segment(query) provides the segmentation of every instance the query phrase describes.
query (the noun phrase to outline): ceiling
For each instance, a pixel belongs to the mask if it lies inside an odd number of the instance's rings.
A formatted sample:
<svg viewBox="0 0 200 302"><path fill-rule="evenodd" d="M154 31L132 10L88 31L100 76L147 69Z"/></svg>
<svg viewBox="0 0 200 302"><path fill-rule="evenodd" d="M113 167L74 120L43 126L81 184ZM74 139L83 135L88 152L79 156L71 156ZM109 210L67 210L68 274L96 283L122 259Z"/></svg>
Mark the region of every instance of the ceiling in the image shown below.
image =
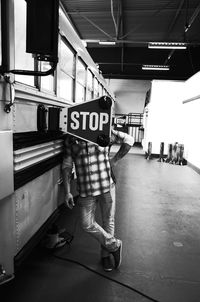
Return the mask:
<svg viewBox="0 0 200 302"><path fill-rule="evenodd" d="M200 0L102 0L61 0L61 1L81 39L87 41L87 49L95 63L99 65L99 69L105 78L118 78L141 79L149 80L154 79L162 79L185 80L200 70ZM148 42L160 42L183 42L187 43L187 49L183 50L159 49L148 49ZM169 65L171 70L165 71L158 71L142 70L142 64L149 65ZM99 41L114 41L117 43L111 46L99 45Z"/></svg>

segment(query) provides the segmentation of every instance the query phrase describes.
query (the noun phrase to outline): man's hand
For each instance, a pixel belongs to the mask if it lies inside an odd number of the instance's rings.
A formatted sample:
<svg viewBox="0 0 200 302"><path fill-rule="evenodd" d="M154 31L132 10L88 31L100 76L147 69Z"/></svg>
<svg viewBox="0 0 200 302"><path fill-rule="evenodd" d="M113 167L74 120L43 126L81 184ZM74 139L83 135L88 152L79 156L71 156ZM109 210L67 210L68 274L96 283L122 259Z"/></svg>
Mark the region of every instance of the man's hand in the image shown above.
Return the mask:
<svg viewBox="0 0 200 302"><path fill-rule="evenodd" d="M117 158L112 157L110 160L110 165L112 170L114 170L117 165L118 160L115 159Z"/></svg>
<svg viewBox="0 0 200 302"><path fill-rule="evenodd" d="M65 196L65 202L66 206L70 209L72 209L75 205L73 197L71 193L67 193Z"/></svg>

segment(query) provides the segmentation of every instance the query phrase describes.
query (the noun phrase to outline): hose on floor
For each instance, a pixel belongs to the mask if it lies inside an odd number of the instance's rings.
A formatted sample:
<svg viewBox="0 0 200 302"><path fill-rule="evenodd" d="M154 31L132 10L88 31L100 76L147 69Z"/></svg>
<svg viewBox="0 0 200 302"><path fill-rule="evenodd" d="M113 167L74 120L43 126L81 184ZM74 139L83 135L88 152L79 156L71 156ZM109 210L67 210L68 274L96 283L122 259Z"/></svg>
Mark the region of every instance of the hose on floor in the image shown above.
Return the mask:
<svg viewBox="0 0 200 302"><path fill-rule="evenodd" d="M141 296L142 296L149 300L149 301L158 302L160 302L159 301L151 297L136 289L128 285L110 277L99 272L95 270L94 270L80 262L72 259L58 256L54 254L53 255L54 257L61 260L76 264L83 267L88 270L106 279L126 288L131 289L129 290L133 291Z"/></svg>
<svg viewBox="0 0 200 302"><path fill-rule="evenodd" d="M53 253L52 252L53 257L57 258L57 259L69 262L83 267L91 272L96 274L102 277L119 285L129 289L129 290L133 291L139 295L144 297L150 301L155 302L159 302L159 301L151 297L136 289L124 283L110 277L95 270L80 262L66 257L62 257L55 254L56 249L52 249ZM73 239L74 237L74 233L70 235L67 231L68 237L65 242L70 248ZM76 227L75 228L76 230ZM59 249L60 251L60 248Z"/></svg>

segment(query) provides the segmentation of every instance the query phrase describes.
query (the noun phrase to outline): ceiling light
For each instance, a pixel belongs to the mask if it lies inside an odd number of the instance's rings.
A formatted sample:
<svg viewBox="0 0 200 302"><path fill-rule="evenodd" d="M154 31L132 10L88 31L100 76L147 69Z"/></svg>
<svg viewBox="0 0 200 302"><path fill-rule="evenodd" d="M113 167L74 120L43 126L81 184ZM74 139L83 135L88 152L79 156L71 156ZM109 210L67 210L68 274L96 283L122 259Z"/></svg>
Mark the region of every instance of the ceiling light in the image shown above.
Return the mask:
<svg viewBox="0 0 200 302"><path fill-rule="evenodd" d="M149 42L148 44L148 48L166 49L186 49L187 45L186 43L176 42Z"/></svg>
<svg viewBox="0 0 200 302"><path fill-rule="evenodd" d="M85 41L87 43L99 43L99 40L95 39L85 39L81 41Z"/></svg>
<svg viewBox="0 0 200 302"><path fill-rule="evenodd" d="M102 45L114 45L117 43L113 41L99 41L99 44Z"/></svg>
<svg viewBox="0 0 200 302"><path fill-rule="evenodd" d="M143 65L142 68L144 70L162 70L166 71L170 69L168 65Z"/></svg>

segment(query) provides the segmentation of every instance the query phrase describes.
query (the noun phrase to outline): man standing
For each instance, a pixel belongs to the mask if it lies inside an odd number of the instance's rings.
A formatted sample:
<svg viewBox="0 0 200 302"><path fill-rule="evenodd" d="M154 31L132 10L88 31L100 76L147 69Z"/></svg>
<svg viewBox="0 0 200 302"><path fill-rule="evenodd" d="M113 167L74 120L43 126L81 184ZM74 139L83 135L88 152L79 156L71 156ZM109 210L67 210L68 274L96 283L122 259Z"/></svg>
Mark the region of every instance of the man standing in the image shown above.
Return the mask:
<svg viewBox="0 0 200 302"><path fill-rule="evenodd" d="M65 195L65 203L71 210L75 204L70 189L70 182L73 165L74 163L77 179L77 188L79 195L77 202L80 209L81 224L84 231L88 233L98 240L101 245L101 259L103 267L105 271L109 271L113 270L112 255L114 260L114 267L117 268L121 265L122 241L115 237L115 198L112 198L115 188L113 177L112 168L116 165L119 160L127 154L134 142L133 137L123 132L112 130L111 143L109 147L101 147L92 143L80 140L72 136L67 136L65 143L65 153L62 166ZM113 143L120 143L121 145L117 153L110 159L109 156L109 148ZM99 203L102 217L102 227L95 221L95 214L97 203Z"/></svg>

